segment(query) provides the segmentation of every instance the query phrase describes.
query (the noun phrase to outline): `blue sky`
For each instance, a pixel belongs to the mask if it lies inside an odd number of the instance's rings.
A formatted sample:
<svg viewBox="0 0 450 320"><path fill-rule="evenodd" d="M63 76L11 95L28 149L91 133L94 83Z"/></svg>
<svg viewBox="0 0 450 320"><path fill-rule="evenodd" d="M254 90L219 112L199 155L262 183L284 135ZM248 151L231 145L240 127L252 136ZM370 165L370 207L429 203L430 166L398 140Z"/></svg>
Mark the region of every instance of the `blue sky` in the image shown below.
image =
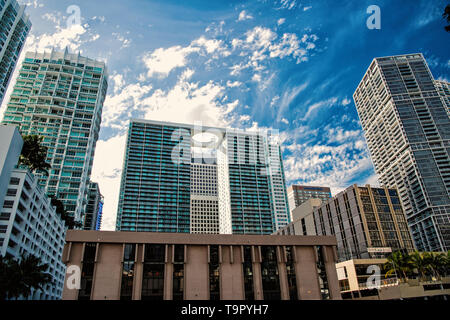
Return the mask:
<svg viewBox="0 0 450 320"><path fill-rule="evenodd" d="M104 230L112 230L114 226L127 124L130 117L192 123L200 120L206 125L243 128L271 128L280 130L287 182L331 186L333 194L352 184L377 183L352 97L354 91L374 57L419 52L424 54L435 78L450 80L450 34L446 33L441 15L447 1L399 1L331 1L269 0L253 1L152 1L148 0L108 1L22 0L34 25L24 50L49 50L53 46L106 61L109 73L109 87L103 113L103 120L95 158L92 179L99 182L105 201ZM365 22L370 15L366 11L371 4L381 8L381 30L369 30ZM67 8L76 4L81 10L81 24L69 26Z"/></svg>

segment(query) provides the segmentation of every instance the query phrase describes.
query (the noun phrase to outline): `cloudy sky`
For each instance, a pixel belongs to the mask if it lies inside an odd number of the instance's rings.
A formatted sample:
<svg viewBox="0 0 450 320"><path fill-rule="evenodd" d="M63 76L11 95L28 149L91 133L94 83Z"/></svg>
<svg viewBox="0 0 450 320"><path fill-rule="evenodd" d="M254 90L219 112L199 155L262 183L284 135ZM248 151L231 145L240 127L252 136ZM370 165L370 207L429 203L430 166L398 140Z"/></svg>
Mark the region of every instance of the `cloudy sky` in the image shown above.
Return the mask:
<svg viewBox="0 0 450 320"><path fill-rule="evenodd" d="M127 125L131 117L189 123L201 120L205 125L242 128L272 128L281 131L287 183L331 186L333 194L352 184L377 183L353 100L352 94L374 57L420 52L424 54L435 78L450 79L450 35L444 31L444 22L441 16L447 0L344 1L318 0L203 1L147 0L108 1L19 0L27 9L33 24L24 52L28 50L48 51L54 46L107 62L109 77L108 95L104 106L102 127L96 151L92 180L98 182L105 199L103 230L114 230ZM368 29L366 22L370 15L366 10L371 4L381 8L381 29ZM75 5L80 9L80 24L73 23L73 11L68 9ZM5 108L6 99L0 110L0 118Z"/></svg>

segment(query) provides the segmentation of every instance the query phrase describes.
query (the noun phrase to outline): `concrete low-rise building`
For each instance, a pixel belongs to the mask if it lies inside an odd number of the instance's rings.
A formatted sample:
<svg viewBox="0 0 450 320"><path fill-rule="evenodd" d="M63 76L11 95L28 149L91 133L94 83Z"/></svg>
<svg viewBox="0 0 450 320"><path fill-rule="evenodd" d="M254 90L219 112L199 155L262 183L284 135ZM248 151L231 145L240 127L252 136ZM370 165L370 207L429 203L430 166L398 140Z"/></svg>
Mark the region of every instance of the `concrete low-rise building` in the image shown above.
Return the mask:
<svg viewBox="0 0 450 320"><path fill-rule="evenodd" d="M24 144L17 128L10 126L0 125L0 251L0 255L20 259L21 254L31 254L40 258L42 262L50 265L46 272L52 276L53 282L44 286L42 290L32 290L31 296L22 298L37 300L52 300L61 298L65 271L65 267L61 258L64 245L65 231L65 224L58 215L44 191L38 184L38 180L26 167L22 168L16 167Z"/></svg>
<svg viewBox="0 0 450 320"><path fill-rule="evenodd" d="M22 253L31 254L40 258L42 262L48 264L49 268L45 271L52 276L52 283L44 285L42 290L33 290L31 295L26 299L39 300L54 300L61 299L65 270L65 266L62 262L62 256L65 234L65 225L52 206L49 199L39 186L36 178L26 169L14 169L11 175L10 181L0 215L0 255L20 258Z"/></svg>
<svg viewBox="0 0 450 320"><path fill-rule="evenodd" d="M400 280L395 272L391 275L386 277L383 267L388 261L387 259L354 259L345 261L336 264L337 273L343 299L362 300L406 300L410 299L419 300L450 300L450 277L443 277L439 279L434 279L430 278L425 280L411 278L406 280Z"/></svg>
<svg viewBox="0 0 450 320"><path fill-rule="evenodd" d="M312 198L307 200L293 210L292 211L292 222L283 228L278 230L275 234L282 235L317 235L314 223L314 218L313 214L314 209L320 207L322 203L322 200L317 198Z"/></svg>
<svg viewBox="0 0 450 320"><path fill-rule="evenodd" d="M302 300L341 299L335 264L337 258L335 237L317 236L222 235L166 233L92 231L68 230L62 261L68 266L63 295L64 300L219 300Z"/></svg>

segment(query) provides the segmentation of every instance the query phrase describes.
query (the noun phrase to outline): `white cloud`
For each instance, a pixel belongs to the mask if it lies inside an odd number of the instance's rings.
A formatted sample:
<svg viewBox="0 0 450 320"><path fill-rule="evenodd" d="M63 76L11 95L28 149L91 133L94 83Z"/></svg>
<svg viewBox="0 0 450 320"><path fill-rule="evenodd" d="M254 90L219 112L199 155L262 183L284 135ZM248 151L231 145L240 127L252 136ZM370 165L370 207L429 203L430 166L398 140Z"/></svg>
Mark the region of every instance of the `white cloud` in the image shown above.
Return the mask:
<svg viewBox="0 0 450 320"><path fill-rule="evenodd" d="M101 229L111 231L115 230L115 226L121 179L121 174L123 165L124 153L126 142L126 134L117 135L106 140L101 140L97 141L96 149L92 171L91 180L99 183L100 190L105 199L103 210L102 223Z"/></svg>
<svg viewBox="0 0 450 320"><path fill-rule="evenodd" d="M247 14L245 10L244 10L240 12L239 16L238 21L241 21L253 19L253 16L252 16L248 14Z"/></svg>
<svg viewBox="0 0 450 320"><path fill-rule="evenodd" d="M338 128L330 128L327 130L326 135L328 143L339 142L337 143L342 143L348 140L353 140L356 138L361 138L363 133L359 130L345 130L342 128L336 127ZM359 149L364 148L365 144L363 140L361 140L363 144L359 143L357 145L355 141L355 149Z"/></svg>
<svg viewBox="0 0 450 320"><path fill-rule="evenodd" d="M296 0L279 0L279 2L281 6L279 9L285 9L290 10L294 8L295 8L296 4Z"/></svg>
<svg viewBox="0 0 450 320"><path fill-rule="evenodd" d="M281 121L282 122L286 124L287 125L289 125L289 121L285 118L282 118Z"/></svg>
<svg viewBox="0 0 450 320"><path fill-rule="evenodd" d="M296 144L286 145L286 147L292 154L288 156L284 159L284 163L287 181L292 183L296 182L305 183L312 185L318 185L331 186L333 193L338 192L349 186L350 182L360 174L372 168L372 163L368 154L355 149L355 142L348 142L338 146L316 145L312 146L305 144Z"/></svg>
<svg viewBox="0 0 450 320"><path fill-rule="evenodd" d="M308 87L309 83L305 81L305 83L299 85L283 92L283 94L279 103L278 115L277 118L279 122L281 118L285 111L289 107L296 97ZM271 106L275 103L281 98L277 96L271 101Z"/></svg>
<svg viewBox="0 0 450 320"><path fill-rule="evenodd" d="M30 34L27 40L26 46L24 50L25 51L29 50L41 52L46 50L48 51L54 48L61 49L65 49L67 46L72 52L77 51L80 47L82 43L81 36L87 32L86 28L80 25L75 24L68 28L61 28L60 26L56 26L56 32L52 34L43 34L39 36L35 36L34 34Z"/></svg>
<svg viewBox="0 0 450 320"><path fill-rule="evenodd" d="M166 49L162 48L157 49L151 53L145 55L143 59L144 63L148 69L147 76L150 77L156 76L161 77L166 77L173 69L185 66L186 64L186 57L191 53L198 50L198 48L184 47L179 46L175 46Z"/></svg>
<svg viewBox="0 0 450 320"><path fill-rule="evenodd" d="M37 0L32 0L34 1L29 1L25 3L23 3L27 6L31 6L35 8L42 7L44 7L44 4Z"/></svg>
<svg viewBox="0 0 450 320"><path fill-rule="evenodd" d="M344 98L341 102L342 105L345 106L349 105L351 102L351 100L347 98Z"/></svg>
<svg viewBox="0 0 450 320"><path fill-rule="evenodd" d="M180 78L178 83L172 88L166 92L160 89L156 90L150 97L143 99L140 103L140 107L145 113L144 117L147 119L185 123L193 123L200 120L204 125L221 127L227 125L231 121L227 117L227 110L231 113L230 109L234 105L224 105L223 100L225 87L211 81L202 86L197 83L189 82Z"/></svg>
<svg viewBox="0 0 450 320"><path fill-rule="evenodd" d="M227 49L222 40L208 39L201 35L201 37L191 42L187 47L177 46L166 48L159 48L150 53L144 54L143 61L148 70L146 75L150 78L155 76L161 78L167 77L174 69L186 66L188 62L188 57L190 54L197 53L205 55L211 55L212 58L216 59L220 57L226 57L232 53Z"/></svg>
<svg viewBox="0 0 450 320"><path fill-rule="evenodd" d="M244 38L240 39L236 38L231 41L231 43L233 50L240 50L239 56L248 56L249 58L247 64L239 64L240 70L244 67L252 67L254 70L259 71L266 68L260 64L265 60L269 58L278 58L282 59L289 56L295 59L297 64L308 60L307 53L311 50L315 48L314 42L318 40L318 36L305 34L300 41L295 33L284 33L278 40L278 35L273 31L271 29L259 26L257 26L252 29L247 31ZM238 72L233 70L235 74Z"/></svg>
<svg viewBox="0 0 450 320"><path fill-rule="evenodd" d="M307 111L302 119L304 121L308 119L314 111L323 107L329 107L337 103L338 99L335 97L334 97L327 100L321 101L312 105L309 106Z"/></svg>
<svg viewBox="0 0 450 320"><path fill-rule="evenodd" d="M278 25L280 25L284 24L286 19L284 18L280 18L277 22Z"/></svg>
<svg viewBox="0 0 450 320"><path fill-rule="evenodd" d="M152 87L151 85L129 84L122 88L120 87L122 78L121 76L115 76L113 81L119 80L119 86L117 92L115 91L113 95L107 95L104 105L102 117L102 126L104 126L119 129L123 129L123 118L127 117L129 112L138 108L141 100L151 91Z"/></svg>
<svg viewBox="0 0 450 320"><path fill-rule="evenodd" d="M234 87L238 87L242 85L243 83L239 81L233 81L233 82L228 80L227 83L227 87L233 88Z"/></svg>
<svg viewBox="0 0 450 320"><path fill-rule="evenodd" d="M124 36L118 33L112 33L112 34L118 41L122 43L120 50L121 49L126 48L130 46L132 41L131 39L128 39Z"/></svg>

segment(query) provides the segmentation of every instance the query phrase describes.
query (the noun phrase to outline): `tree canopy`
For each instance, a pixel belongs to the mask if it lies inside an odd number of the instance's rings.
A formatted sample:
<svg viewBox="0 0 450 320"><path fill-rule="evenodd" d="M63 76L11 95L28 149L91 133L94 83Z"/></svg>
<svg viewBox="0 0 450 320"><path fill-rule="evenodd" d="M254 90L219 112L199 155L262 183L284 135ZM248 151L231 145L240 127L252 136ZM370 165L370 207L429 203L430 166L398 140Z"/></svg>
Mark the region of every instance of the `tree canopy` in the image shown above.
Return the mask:
<svg viewBox="0 0 450 320"><path fill-rule="evenodd" d="M26 135L22 137L24 142L21 154L19 158L19 165L24 165L29 167L30 171L35 172L41 172L48 177L49 173L48 170L52 168L46 161L47 154L48 148L42 144L43 140L43 136L31 135Z"/></svg>
<svg viewBox="0 0 450 320"><path fill-rule="evenodd" d="M44 285L52 282L53 280L52 276L46 272L49 266L48 264L43 264L40 258L35 256L22 254L19 260L9 257L4 257L0 256L0 300L15 299L22 297L27 297L31 294L32 289L39 290L43 290Z"/></svg>

